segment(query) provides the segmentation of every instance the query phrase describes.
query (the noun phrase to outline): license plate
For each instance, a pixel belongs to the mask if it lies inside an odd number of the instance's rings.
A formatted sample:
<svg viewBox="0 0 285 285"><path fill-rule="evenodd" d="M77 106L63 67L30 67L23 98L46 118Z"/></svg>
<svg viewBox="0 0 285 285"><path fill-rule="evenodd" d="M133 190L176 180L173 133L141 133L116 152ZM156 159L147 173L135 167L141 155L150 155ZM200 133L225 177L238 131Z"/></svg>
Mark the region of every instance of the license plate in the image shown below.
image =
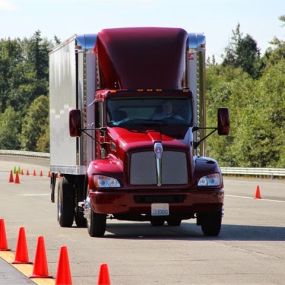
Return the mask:
<svg viewBox="0 0 285 285"><path fill-rule="evenodd" d="M151 215L154 216L169 216L169 204L167 203L153 203L155 204L151 204Z"/></svg>

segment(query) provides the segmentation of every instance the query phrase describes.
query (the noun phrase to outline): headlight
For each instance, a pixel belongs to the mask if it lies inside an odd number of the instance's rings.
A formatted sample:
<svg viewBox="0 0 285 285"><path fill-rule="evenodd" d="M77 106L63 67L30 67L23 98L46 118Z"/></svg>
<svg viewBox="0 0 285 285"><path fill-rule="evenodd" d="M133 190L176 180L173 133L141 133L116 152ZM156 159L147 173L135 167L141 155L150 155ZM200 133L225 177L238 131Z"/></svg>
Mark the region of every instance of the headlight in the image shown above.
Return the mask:
<svg viewBox="0 0 285 285"><path fill-rule="evenodd" d="M111 188L120 187L120 184L118 180L114 178L102 175L94 175L93 178L95 186L99 188Z"/></svg>
<svg viewBox="0 0 285 285"><path fill-rule="evenodd" d="M204 176L199 179L198 186L217 186L221 185L221 175L219 173L215 173L213 174L209 174L211 175Z"/></svg>

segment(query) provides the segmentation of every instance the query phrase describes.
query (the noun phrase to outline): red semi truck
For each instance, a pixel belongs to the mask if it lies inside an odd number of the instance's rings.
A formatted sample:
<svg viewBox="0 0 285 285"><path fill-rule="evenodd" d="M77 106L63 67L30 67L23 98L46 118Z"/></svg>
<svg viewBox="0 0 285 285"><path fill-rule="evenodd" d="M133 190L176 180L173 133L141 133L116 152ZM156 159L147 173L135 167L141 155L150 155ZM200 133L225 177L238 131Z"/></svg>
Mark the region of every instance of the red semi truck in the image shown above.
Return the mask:
<svg viewBox="0 0 285 285"><path fill-rule="evenodd" d="M205 138L217 129L219 135L227 135L229 131L229 117L227 108L219 108L218 113L217 125L206 135L205 104L205 36L200 34L188 34L185 30L178 28L118 28L103 30L96 35L86 35L74 36L61 44L50 53L50 140L51 196L52 203L57 196L57 218L61 227L71 227L74 222L80 227L87 226L89 235L99 237L104 236L107 218L122 220L149 221L154 226L161 226L166 223L170 226L179 226L184 219L196 218L205 236L215 236L219 234L222 221L224 192L221 170L215 160L205 156Z"/></svg>

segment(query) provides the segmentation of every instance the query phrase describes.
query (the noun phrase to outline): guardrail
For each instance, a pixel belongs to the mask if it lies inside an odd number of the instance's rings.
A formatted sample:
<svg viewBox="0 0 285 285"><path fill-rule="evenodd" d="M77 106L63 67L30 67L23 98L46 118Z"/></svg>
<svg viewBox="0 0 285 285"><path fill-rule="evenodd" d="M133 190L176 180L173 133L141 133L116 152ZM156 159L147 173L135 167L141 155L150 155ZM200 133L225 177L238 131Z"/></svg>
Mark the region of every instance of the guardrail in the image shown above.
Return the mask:
<svg viewBox="0 0 285 285"><path fill-rule="evenodd" d="M274 177L285 177L285 168L253 168L233 167L221 167L221 172L222 170L223 175L231 175L252 176L257 176L261 177L264 176L273 178ZM24 151L10 150L0 150L0 155L21 156L34 157L45 158L49 159L51 154L47 153L35 152Z"/></svg>
<svg viewBox="0 0 285 285"><path fill-rule="evenodd" d="M34 157L49 158L50 158L50 154L49 153L35 152L26 151L10 150L0 150L0 155L20 156Z"/></svg>
<svg viewBox="0 0 285 285"><path fill-rule="evenodd" d="M268 176L272 178L275 177L285 177L285 169L283 168L252 168L232 167L221 167L221 172L222 170L223 175L234 175L253 176Z"/></svg>

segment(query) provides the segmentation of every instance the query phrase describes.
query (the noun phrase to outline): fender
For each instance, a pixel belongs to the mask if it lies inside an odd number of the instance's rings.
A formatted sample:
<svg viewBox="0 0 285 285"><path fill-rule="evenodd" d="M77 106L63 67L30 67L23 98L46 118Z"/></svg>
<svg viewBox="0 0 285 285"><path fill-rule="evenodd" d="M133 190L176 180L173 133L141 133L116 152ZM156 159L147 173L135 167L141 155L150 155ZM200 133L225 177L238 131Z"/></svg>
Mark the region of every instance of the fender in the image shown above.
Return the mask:
<svg viewBox="0 0 285 285"><path fill-rule="evenodd" d="M87 172L89 189L95 189L93 178L94 175L103 175L115 178L121 182L122 185L123 183L123 162L112 154L110 154L104 159L98 159L90 162Z"/></svg>
<svg viewBox="0 0 285 285"><path fill-rule="evenodd" d="M195 164L194 173L194 177L193 175L194 180L194 184L197 187L198 182L201 177L215 173L220 173L222 179L221 171L219 166L216 160L213 159L208 157L194 157L194 166ZM223 187L223 179L221 185L219 188L222 189Z"/></svg>

